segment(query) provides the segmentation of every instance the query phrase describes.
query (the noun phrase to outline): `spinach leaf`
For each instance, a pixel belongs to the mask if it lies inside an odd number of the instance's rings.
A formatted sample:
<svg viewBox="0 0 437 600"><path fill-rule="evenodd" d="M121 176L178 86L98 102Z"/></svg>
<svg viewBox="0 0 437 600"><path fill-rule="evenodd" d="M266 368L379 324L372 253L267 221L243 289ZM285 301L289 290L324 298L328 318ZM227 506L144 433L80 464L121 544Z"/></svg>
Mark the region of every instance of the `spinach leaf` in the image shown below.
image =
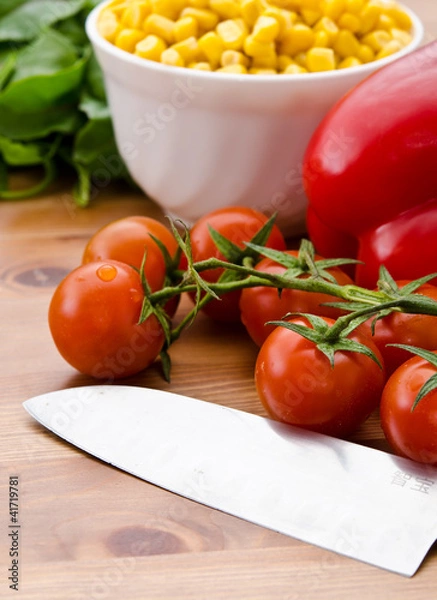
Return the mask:
<svg viewBox="0 0 437 600"><path fill-rule="evenodd" d="M81 206L87 205L94 195L111 180L120 178L130 181L126 168L117 150L110 113L107 103L103 76L86 35L84 25L87 14L101 0L0 0L0 199L15 199L36 195L46 188L56 176L56 166L58 162L66 163L75 169L77 176L74 197ZM18 167L25 168L39 164L43 170L43 179L29 190L7 190L9 171Z"/></svg>
<svg viewBox="0 0 437 600"><path fill-rule="evenodd" d="M56 73L73 65L79 57L78 51L68 38L53 29L47 29L33 42L25 47L16 54L16 58L15 71L9 83L38 75L51 75Z"/></svg>
<svg viewBox="0 0 437 600"><path fill-rule="evenodd" d="M36 37L47 27L57 22L65 19L79 12L87 4L86 0L29 0L26 2L15 2L19 5L8 12L2 19L0 23L0 41L21 42L32 40ZM14 4L9 0L8 4Z"/></svg>
<svg viewBox="0 0 437 600"><path fill-rule="evenodd" d="M12 10L16 8L25 2L27 1L25 0L2 0L1 4L0 5L0 17L4 16L6 14Z"/></svg>

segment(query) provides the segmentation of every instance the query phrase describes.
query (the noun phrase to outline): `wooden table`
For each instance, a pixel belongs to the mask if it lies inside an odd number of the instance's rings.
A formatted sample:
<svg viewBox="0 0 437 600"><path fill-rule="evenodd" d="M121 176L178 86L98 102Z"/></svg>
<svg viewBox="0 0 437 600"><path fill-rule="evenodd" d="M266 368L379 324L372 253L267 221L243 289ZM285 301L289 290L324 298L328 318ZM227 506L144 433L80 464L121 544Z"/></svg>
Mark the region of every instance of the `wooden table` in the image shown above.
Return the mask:
<svg viewBox="0 0 437 600"><path fill-rule="evenodd" d="M131 600L190 599L304 600L321 597L327 599L434 599L437 574L437 548L432 549L415 577L408 579L371 567L239 520L174 495L107 466L63 442L34 422L22 408L22 402L33 395L91 382L89 378L78 374L61 359L54 347L47 325L47 307L57 281L79 263L86 240L98 227L114 219L131 214L146 214L161 219L163 215L153 203L117 185L103 190L88 210L74 208L67 181L42 198L0 205L0 290L1 332L0 363L2 398L0 429L1 473L0 598L15 597L9 585L7 568L11 568L8 503L9 476L19 476L19 598L36 600L127 599ZM201 317L172 348L173 376L171 385L164 382L157 367L128 380L129 384L162 388L263 415L254 387L252 373L257 350L241 329L219 326ZM437 10L434 0L408 0L427 25L427 42L437 35ZM376 416L356 434L354 441L387 450ZM189 303L184 300L177 315L186 312Z"/></svg>

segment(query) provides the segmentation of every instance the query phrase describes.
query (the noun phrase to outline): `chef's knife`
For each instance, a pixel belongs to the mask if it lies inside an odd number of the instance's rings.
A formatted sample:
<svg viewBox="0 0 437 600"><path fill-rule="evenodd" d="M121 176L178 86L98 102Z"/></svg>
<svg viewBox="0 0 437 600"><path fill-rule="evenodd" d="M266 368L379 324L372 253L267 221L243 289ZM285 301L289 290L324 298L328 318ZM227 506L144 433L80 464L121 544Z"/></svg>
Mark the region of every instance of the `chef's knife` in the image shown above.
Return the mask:
<svg viewBox="0 0 437 600"><path fill-rule="evenodd" d="M412 576L437 538L437 469L363 446L285 425L253 414L159 390L117 385L99 385L74 388L45 394L26 401L23 406L40 423L72 444L108 463L151 483L203 504L298 539L406 576Z"/></svg>

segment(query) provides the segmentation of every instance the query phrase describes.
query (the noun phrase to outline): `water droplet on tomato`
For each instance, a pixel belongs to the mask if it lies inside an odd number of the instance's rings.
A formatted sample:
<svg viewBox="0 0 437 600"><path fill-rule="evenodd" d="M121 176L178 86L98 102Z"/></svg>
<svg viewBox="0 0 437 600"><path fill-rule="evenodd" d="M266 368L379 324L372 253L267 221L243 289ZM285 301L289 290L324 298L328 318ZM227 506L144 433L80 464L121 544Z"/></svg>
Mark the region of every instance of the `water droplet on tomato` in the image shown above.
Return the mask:
<svg viewBox="0 0 437 600"><path fill-rule="evenodd" d="M117 274L117 270L115 266L107 264L101 266L97 269L96 273L99 279L100 279L104 282L109 282L115 279L115 278Z"/></svg>

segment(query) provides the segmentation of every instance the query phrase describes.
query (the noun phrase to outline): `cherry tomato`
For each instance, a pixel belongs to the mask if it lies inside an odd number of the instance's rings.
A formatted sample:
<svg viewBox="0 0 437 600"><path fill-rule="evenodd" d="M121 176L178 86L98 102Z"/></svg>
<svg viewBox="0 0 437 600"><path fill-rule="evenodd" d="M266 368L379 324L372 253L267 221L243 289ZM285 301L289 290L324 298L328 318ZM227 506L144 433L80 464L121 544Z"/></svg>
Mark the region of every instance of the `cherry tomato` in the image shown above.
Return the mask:
<svg viewBox="0 0 437 600"><path fill-rule="evenodd" d="M252 288L246 288L242 290L240 302L241 319L249 334L255 343L261 346L269 334L274 329L274 325L264 325L269 321L280 319L290 312L308 313L335 318L342 314L341 310L336 308L321 306L322 303L340 301L336 297L325 294L298 290L284 289L280 295L277 289L261 286ZM256 270L276 274L283 274L287 269L268 257L257 263ZM332 268L327 271L335 277L336 281L342 285L353 283L352 279L339 268ZM298 257L298 251L289 249L286 254ZM320 260L321 256L315 256L316 260Z"/></svg>
<svg viewBox="0 0 437 600"><path fill-rule="evenodd" d="M390 445L396 454L419 462L437 465L437 390L431 391L420 400L412 412L411 409L418 393L422 386L431 376L436 374L437 369L427 361L419 357L413 357L404 362L391 376L386 384L381 398L380 415L382 429Z"/></svg>
<svg viewBox="0 0 437 600"><path fill-rule="evenodd" d="M163 224L156 220L145 216L131 216L114 221L97 231L91 238L85 248L82 261L83 264L96 261L111 259L125 263L140 269L145 251L147 252L145 267L145 273L152 292L162 288L165 276L165 264L163 256L158 246L151 236L152 235L161 241L169 252L170 256L174 255L177 249L177 243L173 235Z"/></svg>
<svg viewBox="0 0 437 600"><path fill-rule="evenodd" d="M79 371L97 378L110 381L135 374L147 367L158 355L164 343L164 333L156 317L152 315L143 324L138 324L144 295L140 277L137 271L128 265L117 261L108 260L88 263L79 267L67 275L57 288L52 298L49 309L49 325L53 339L60 353L67 362Z"/></svg>
<svg viewBox="0 0 437 600"><path fill-rule="evenodd" d="M316 346L313 342L290 330L280 326L273 330L260 349L255 367L255 381L260 400L272 418L290 424L337 437L348 437L362 424L378 405L385 380L384 371L369 357L360 353L348 351L336 351L333 368L328 359ZM354 331L349 338L368 346L382 363L382 358L377 348L368 336L358 331ZM290 321L301 324L307 324L306 319L299 317ZM322 317L329 324L333 324L335 320Z"/></svg>
<svg viewBox="0 0 437 600"><path fill-rule="evenodd" d="M193 259L196 262L215 257L224 261L224 257L217 248L210 235L208 226L210 226L236 245L241 248L245 248L244 242L249 242L268 220L265 215L253 209L246 207L226 207L212 212L198 220L190 231ZM238 322L240 317L239 303L241 291L234 291L222 296L220 300L213 300L204 307L203 312L215 320L226 322ZM283 236L278 227L274 225L266 244L267 247L285 251L286 246ZM216 282L223 272L222 268L202 272L202 277L209 282Z"/></svg>
<svg viewBox="0 0 437 600"><path fill-rule="evenodd" d="M96 232L87 243L83 255L82 264L102 260L111 259L126 263L140 270L145 252L147 252L144 273L152 291L160 290L164 285L166 274L166 268L163 254L151 235L160 240L167 249L171 257L175 255L177 248L177 243L172 233L160 222L152 218L144 216L131 216L111 222ZM165 307L167 311L171 316L175 313L179 303L179 296L172 299Z"/></svg>
<svg viewBox="0 0 437 600"><path fill-rule="evenodd" d="M384 359L387 374L391 375L400 365L411 357L410 353L403 349L386 345L395 343L416 346L429 350L437 349L437 317L423 314L410 314L398 312L394 312L389 315L377 321L375 325L373 340L378 347ZM416 292L437 300L437 287L430 284L423 284ZM409 282L403 280L396 283L401 288ZM370 328L371 319L367 324Z"/></svg>

